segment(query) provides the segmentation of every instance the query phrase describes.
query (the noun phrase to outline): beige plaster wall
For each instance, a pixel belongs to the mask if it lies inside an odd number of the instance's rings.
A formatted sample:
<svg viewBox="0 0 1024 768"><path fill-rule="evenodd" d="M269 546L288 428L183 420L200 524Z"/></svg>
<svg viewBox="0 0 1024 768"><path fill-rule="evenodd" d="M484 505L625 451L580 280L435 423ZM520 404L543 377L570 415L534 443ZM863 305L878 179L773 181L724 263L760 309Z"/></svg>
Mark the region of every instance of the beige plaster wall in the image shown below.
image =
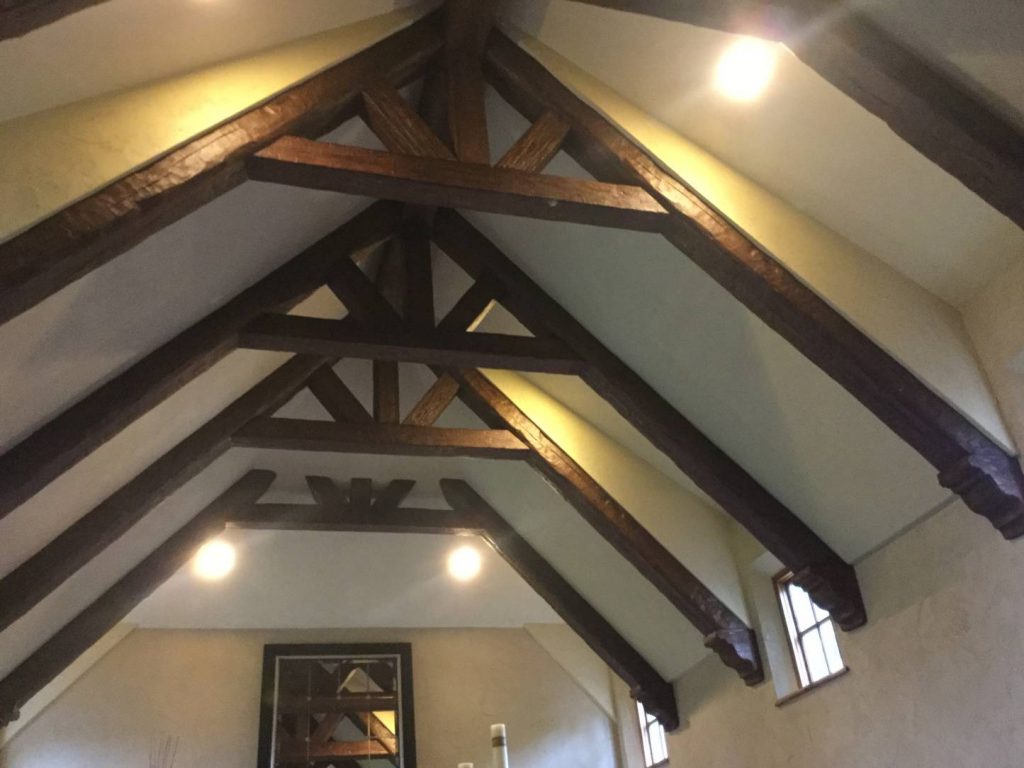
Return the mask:
<svg viewBox="0 0 1024 768"><path fill-rule="evenodd" d="M414 679L418 762L426 768L445 768L467 760L479 766L490 765L489 725L495 721L508 723L512 764L532 768L616 768L613 723L524 630L449 630L254 632L135 631L10 743L0 762L6 768L69 766L80 768L130 768L146 766L151 742L168 733L181 739L175 768L251 768L255 762L263 644L270 642L339 641L407 641L413 644Z"/></svg>
<svg viewBox="0 0 1024 768"><path fill-rule="evenodd" d="M918 768L1019 768L1024 750L1024 544L1003 541L989 525L956 502L857 566L869 613L869 625L840 639L851 673L778 709L771 683L747 690L723 667L712 660L702 662L676 682L685 727L669 737L673 767L730 768Z"/></svg>

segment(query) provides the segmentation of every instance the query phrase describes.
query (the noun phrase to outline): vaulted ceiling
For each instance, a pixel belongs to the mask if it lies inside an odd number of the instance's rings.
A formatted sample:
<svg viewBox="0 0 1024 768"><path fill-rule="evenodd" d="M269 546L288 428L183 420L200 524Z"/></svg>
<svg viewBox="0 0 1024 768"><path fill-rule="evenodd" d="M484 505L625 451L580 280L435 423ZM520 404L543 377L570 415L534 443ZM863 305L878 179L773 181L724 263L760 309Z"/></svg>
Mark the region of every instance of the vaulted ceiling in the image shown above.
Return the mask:
<svg viewBox="0 0 1024 768"><path fill-rule="evenodd" d="M0 279L0 447L4 469L0 594L17 599L0 632L0 689L31 666L39 648L249 469L276 472L270 499L309 502L305 476L417 481L409 505L447 509L440 478L466 479L569 588L668 682L713 649L732 662L747 617L734 539L752 534L856 626L859 594L846 567L947 501L953 488L1008 536L1020 535L1024 504L1013 442L959 312L1024 258L1021 227L794 57L786 58L764 102L739 107L708 92L706 76L729 33L567 0L507 4L483 57L491 85L448 86L452 121L433 122L443 154L473 159L474 98L490 138L488 162L496 163L547 109L552 150L535 169L551 176L631 185L577 214L584 186L535 189L529 177L491 177L485 165L467 166L442 179L433 165L368 166L430 151L403 110L440 103L428 79L436 60L458 68L475 35L447 26L448 49L424 7L388 2L275 4L110 0L0 44L0 121ZM528 336L542 326L586 364L583 378L536 370L486 374L531 425L512 430L531 450L530 464L483 458L325 453L248 436L145 494L125 486L299 351L264 329L226 335L217 353L133 375L131 367L367 208L373 196L469 211L432 215L431 297L440 321L484 275L499 275L503 293L474 326L477 334ZM552 610L496 556L473 591L429 578L448 540L416 534L232 530L250 559L224 591L205 592L180 571L131 615L149 626L489 625L552 620ZM1006 37L1019 8L991 3L1008 24L975 24L971 56L944 37L937 13L912 41L942 66L979 80L978 103L1018 125L1023 99L1006 73L1024 46ZM257 135L223 164L216 155L235 135L230 121L197 157L210 181L177 193L193 162L148 164L282 92L264 115L295 112L297 133L373 152L321 157L322 144L271 144ZM313 278L291 314L368 323L346 292L361 279L384 288L401 252L375 245L397 231L391 226L344 252L344 236L327 244L362 267L340 283ZM713 600L724 650L687 622L677 579L684 570ZM350 58L358 63L330 85L351 87L362 108L328 108L323 76L304 85L321 98L289 103L286 89ZM332 367L370 414L380 407L382 368L348 358ZM301 382L271 410L280 418L328 423L332 416ZM424 364L401 363L398 393L404 414L436 378ZM445 429L496 426L458 400L436 422ZM556 448L605 496L579 501L580 487L551 467ZM139 194L141 215L118 205L90 209L108 185L131 173L116 194ZM868 12L905 43L909 2ZM403 89L397 103L360 96L378 77ZM100 508L120 524L68 528ZM721 214L706 215L677 181L680 176ZM304 591L346 593L322 612ZM758 245L777 259L781 272L757 265ZM596 155L601 147L621 151L615 169ZM156 46L153 35L188 40L188 45ZM606 509L606 523L589 518L587 510Z"/></svg>

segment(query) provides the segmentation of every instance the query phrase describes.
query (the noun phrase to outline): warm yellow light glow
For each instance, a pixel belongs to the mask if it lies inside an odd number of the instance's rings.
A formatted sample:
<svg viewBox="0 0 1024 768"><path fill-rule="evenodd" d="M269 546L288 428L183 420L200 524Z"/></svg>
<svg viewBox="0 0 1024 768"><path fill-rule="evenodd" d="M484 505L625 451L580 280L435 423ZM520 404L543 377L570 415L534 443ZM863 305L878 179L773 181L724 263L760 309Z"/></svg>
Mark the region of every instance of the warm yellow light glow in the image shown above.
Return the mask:
<svg viewBox="0 0 1024 768"><path fill-rule="evenodd" d="M481 569L481 558L479 553L474 547L466 545L453 550L449 555L447 563L449 574L458 581L468 581L476 577Z"/></svg>
<svg viewBox="0 0 1024 768"><path fill-rule="evenodd" d="M718 63L715 73L715 83L718 89L728 97L738 101L751 101L761 95L772 78L775 70L777 55L777 44L752 38L742 38L731 45L724 51Z"/></svg>
<svg viewBox="0 0 1024 768"><path fill-rule="evenodd" d="M236 562L236 555L235 548L229 543L219 540L211 540L202 546L194 558L193 565L194 572L200 579L211 581L222 579L232 571Z"/></svg>

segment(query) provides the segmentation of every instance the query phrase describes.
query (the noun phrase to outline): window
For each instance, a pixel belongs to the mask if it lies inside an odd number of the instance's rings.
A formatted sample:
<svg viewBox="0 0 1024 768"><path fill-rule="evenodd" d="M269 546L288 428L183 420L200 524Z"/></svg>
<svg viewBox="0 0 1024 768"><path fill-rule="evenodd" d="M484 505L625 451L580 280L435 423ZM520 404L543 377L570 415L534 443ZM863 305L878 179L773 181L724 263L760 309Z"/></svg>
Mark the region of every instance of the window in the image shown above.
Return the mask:
<svg viewBox="0 0 1024 768"><path fill-rule="evenodd" d="M667 765L668 761L668 755L665 729L657 719L646 711L642 703L636 702L641 733L645 764L646 768Z"/></svg>
<svg viewBox="0 0 1024 768"><path fill-rule="evenodd" d="M782 573L775 578L777 592L790 643L791 654L801 690L847 671L839 650L834 625L829 613L813 603L806 591L793 582L793 573Z"/></svg>

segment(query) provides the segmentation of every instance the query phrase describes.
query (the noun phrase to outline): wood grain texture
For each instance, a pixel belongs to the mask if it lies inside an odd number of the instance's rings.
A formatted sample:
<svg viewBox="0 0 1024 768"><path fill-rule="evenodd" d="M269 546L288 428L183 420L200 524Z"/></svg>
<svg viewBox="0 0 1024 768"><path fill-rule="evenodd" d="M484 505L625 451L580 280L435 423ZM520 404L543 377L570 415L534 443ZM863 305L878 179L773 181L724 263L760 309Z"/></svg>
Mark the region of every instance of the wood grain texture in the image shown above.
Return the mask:
<svg viewBox="0 0 1024 768"><path fill-rule="evenodd" d="M843 561L824 541L700 431L546 293L465 218L453 211L440 211L435 220L434 236L440 248L473 278L489 277L503 286L503 305L535 333L553 333L586 363L581 378L728 513L789 568L801 575L801 585L810 590L817 603L828 610L843 629L852 630L866 623L866 612L853 568Z"/></svg>
<svg viewBox="0 0 1024 768"><path fill-rule="evenodd" d="M417 456L461 456L504 459L522 459L528 449L516 436L504 429L459 429L388 424L359 425L307 420L276 418L260 418L239 429L233 439L233 444L242 447L325 452Z"/></svg>
<svg viewBox="0 0 1024 768"><path fill-rule="evenodd" d="M48 218L0 246L0 323L5 322L169 225L246 180L244 159L284 135L321 136L356 114L361 90L383 79L398 87L420 76L442 45L438 18L433 14L370 48L204 134L177 149Z"/></svg>
<svg viewBox="0 0 1024 768"><path fill-rule="evenodd" d="M205 541L223 530L227 518L232 512L255 503L269 488L275 477L273 471L253 470L245 475L119 580L99 598L50 638L0 682L0 728L17 718L20 707L125 617L137 605L183 566Z"/></svg>
<svg viewBox="0 0 1024 768"><path fill-rule="evenodd" d="M461 162L400 155L363 148L333 144L288 136L250 157L247 165L251 177L258 180L308 188L363 195L420 205L470 209L508 215L656 232L666 217L664 209L646 192L638 187L534 174Z"/></svg>
<svg viewBox="0 0 1024 768"><path fill-rule="evenodd" d="M554 112L545 111L513 145L497 163L498 167L507 168L534 173L541 173L559 152L570 131L570 125Z"/></svg>
<svg viewBox="0 0 1024 768"><path fill-rule="evenodd" d="M552 108L573 125L576 142L568 145L582 164L598 177L631 180L651 192L669 213L662 232L667 239L757 316L851 394L938 470L940 483L960 495L972 510L988 519L1007 539L1024 536L1024 474L1019 463L808 287L776 259L756 245L694 191L664 170L655 160L558 81L552 74L507 38L495 32L487 52L488 71L497 89L528 118Z"/></svg>
<svg viewBox="0 0 1024 768"><path fill-rule="evenodd" d="M673 688L579 593L489 504L467 482L442 478L440 485L443 495L453 510L478 520L484 536L492 546L539 596L547 602L555 611L613 671L627 683L633 696L642 702L650 713L656 716L669 731L680 725Z"/></svg>
<svg viewBox="0 0 1024 768"><path fill-rule="evenodd" d="M403 424L418 426L432 426L459 394L459 384L447 374L441 374L409 412L403 420Z"/></svg>
<svg viewBox="0 0 1024 768"><path fill-rule="evenodd" d="M400 206L388 203L376 203L243 292L81 399L0 456L0 519L119 432L226 356L235 346L238 330L266 311L288 311L323 283L332 263L388 236L400 222Z"/></svg>
<svg viewBox="0 0 1024 768"><path fill-rule="evenodd" d="M389 150L402 154L441 159L454 159L454 155L433 131L425 120L410 106L396 89L387 85L377 83L363 92L363 116L372 131Z"/></svg>
<svg viewBox="0 0 1024 768"><path fill-rule="evenodd" d="M231 435L240 427L255 417L271 414L290 400L305 384L311 374L325 362L318 358L297 357L285 364L236 400L203 426L162 456L105 500L84 515L31 557L0 580L0 632L40 602L78 570L124 534L158 504L213 462L231 446Z"/></svg>
<svg viewBox="0 0 1024 768"><path fill-rule="evenodd" d="M336 421L359 423L371 423L374 419L350 388L344 383L333 369L325 366L314 373L309 379L308 386L312 393Z"/></svg>
<svg viewBox="0 0 1024 768"><path fill-rule="evenodd" d="M752 0L686 0L575 0L585 3L784 42L801 60L839 90L886 123L898 136L1020 226L1024 228L1024 132L997 106L992 106L978 89L911 48L866 15L825 0L795 2L756 2Z"/></svg>
<svg viewBox="0 0 1024 768"><path fill-rule="evenodd" d="M239 343L245 348L311 354L327 357L365 359L457 367L476 367L565 374L579 373L583 367L581 359L557 339L486 333L451 332L440 330L408 330L394 331L366 329L337 320L284 315L265 315L251 322L239 335Z"/></svg>
<svg viewBox="0 0 1024 768"><path fill-rule="evenodd" d="M490 165L490 147L485 104L485 83L481 62L484 45L495 19L496 0L447 0L444 10L445 20L445 38L444 55L449 116L449 130L457 157L464 162Z"/></svg>

